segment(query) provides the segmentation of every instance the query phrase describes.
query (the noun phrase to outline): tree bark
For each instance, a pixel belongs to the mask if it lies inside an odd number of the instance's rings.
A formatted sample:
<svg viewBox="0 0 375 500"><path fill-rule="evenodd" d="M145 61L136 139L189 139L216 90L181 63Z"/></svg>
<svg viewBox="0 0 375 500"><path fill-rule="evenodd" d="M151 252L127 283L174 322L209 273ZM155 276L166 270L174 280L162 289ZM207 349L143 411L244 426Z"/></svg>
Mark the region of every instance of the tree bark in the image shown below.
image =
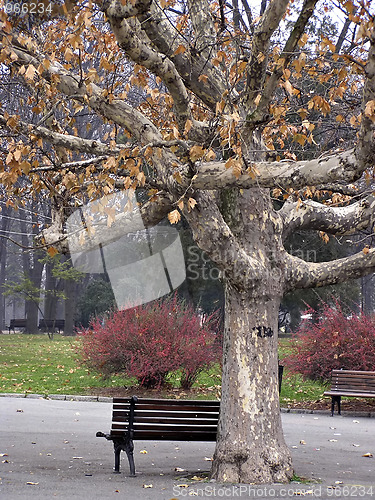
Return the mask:
<svg viewBox="0 0 375 500"><path fill-rule="evenodd" d="M5 298L3 294L3 290L2 286L6 283L6 274L7 252L7 240L5 236L8 235L8 232L10 224L10 219L11 209L5 206L1 208L3 217L1 223L1 235L4 236L0 238L0 283L1 291L0 298L1 296L0 309L0 331L5 328L5 314L6 310L5 303Z"/></svg>
<svg viewBox="0 0 375 500"><path fill-rule="evenodd" d="M76 308L76 295L77 285L76 281L72 280L65 280L65 293L66 297L65 302L65 323L63 335L66 336L75 336L74 323Z"/></svg>
<svg viewBox="0 0 375 500"><path fill-rule="evenodd" d="M225 272L225 325L221 408L216 449L213 463L212 476L219 482L262 483L278 481L287 482L293 474L290 454L283 438L280 414L278 387L278 358L277 349L278 313L286 276L284 266L285 257L281 237L281 220L273 208L266 190L258 189L242 192L236 189L225 192L221 200L221 210L231 233L231 238L237 241L246 256L258 255L258 266L253 266L251 259L247 268L244 264L248 261L244 258L241 264L239 251L231 253L223 238L212 239L208 245L205 229L205 213L201 213L201 220L194 223L201 226L201 231L195 233L200 245Z"/></svg>
<svg viewBox="0 0 375 500"><path fill-rule="evenodd" d="M56 315L57 297L55 292L57 284L55 278L52 273L52 263L47 262L45 266L46 279L45 280L45 289L46 293L44 303L44 319L48 320L52 320L56 319Z"/></svg>
<svg viewBox="0 0 375 500"><path fill-rule="evenodd" d="M213 477L219 482L250 483L287 482L293 474L290 452L284 441L282 429L278 390L277 321L280 299L276 298L261 301L245 292L241 293L227 283L226 294L224 348L221 408L217 442L212 469Z"/></svg>

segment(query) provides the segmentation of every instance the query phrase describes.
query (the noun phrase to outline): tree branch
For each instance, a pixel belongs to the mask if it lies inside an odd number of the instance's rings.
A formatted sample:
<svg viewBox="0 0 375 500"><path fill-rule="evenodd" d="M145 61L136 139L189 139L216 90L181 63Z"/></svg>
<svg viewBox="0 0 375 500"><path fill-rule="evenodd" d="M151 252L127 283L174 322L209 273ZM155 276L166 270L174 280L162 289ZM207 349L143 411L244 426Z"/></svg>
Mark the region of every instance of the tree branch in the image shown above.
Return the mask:
<svg viewBox="0 0 375 500"><path fill-rule="evenodd" d="M59 62L49 60L48 70L45 63L42 77L50 81L54 80L59 82L56 85L57 89L63 93L68 97L87 104L98 113L110 120L126 129L141 143L146 143L163 139L159 131L148 118L121 99L114 98L111 102L100 87L90 81L82 82L73 74L67 70ZM27 46L22 44L19 40L13 39L11 44L6 48L9 48L17 58L16 64L28 66L32 65L36 68L48 59L44 55L33 54ZM0 49L5 48L4 43L0 41ZM1 30L0 34L5 35Z"/></svg>
<svg viewBox="0 0 375 500"><path fill-rule="evenodd" d="M305 0L299 15L295 23L292 31L276 64L276 67L266 83L262 92L258 107L256 109L247 119L251 122L255 123L265 121L265 115L268 115L268 109L277 87L283 75L284 70L288 65L293 56L298 43L304 31L309 20L313 14L316 5L319 0ZM257 91L255 95L259 95Z"/></svg>
<svg viewBox="0 0 375 500"><path fill-rule="evenodd" d="M353 279L359 278L368 274L375 272L375 249L366 249L368 252L362 251L351 256L335 260L330 262L314 263L305 261L289 254L286 256L287 276L286 292L296 289L303 289L331 285Z"/></svg>
<svg viewBox="0 0 375 500"><path fill-rule="evenodd" d="M192 187L196 189L218 189L228 187L237 187L244 188L259 187L272 188L279 187L283 189L293 188L297 189L318 184L334 182L338 180L349 183L359 178L363 170L358 164L353 149L322 158L305 161L258 162L250 164L249 171L245 172L238 176L234 175L232 169L227 169L224 162L216 162L204 163L199 166L196 173L192 179Z"/></svg>
<svg viewBox="0 0 375 500"><path fill-rule="evenodd" d="M375 198L371 195L365 199L344 207L332 207L310 200L305 201L301 203L287 203L277 212L282 218L284 226L283 237L284 240L295 231L301 229L318 230L333 234L352 234L369 226L373 220L375 205Z"/></svg>
<svg viewBox="0 0 375 500"><path fill-rule="evenodd" d="M358 136L358 144L356 150L356 155L362 169L372 168L375 163L375 123L373 107L369 112L367 106L370 103L374 104L375 100L375 30L373 29L371 33L370 41L370 45L367 62L364 70L366 78L363 94L362 107L362 115L360 129Z"/></svg>
<svg viewBox="0 0 375 500"><path fill-rule="evenodd" d="M128 2L124 2L120 0L98 0L96 1L101 11L106 13L108 17L124 19L139 15L148 11L152 3L152 0L139 0Z"/></svg>
<svg viewBox="0 0 375 500"><path fill-rule="evenodd" d="M255 102L258 94L262 92L265 80L268 61L267 55L270 43L271 36L277 28L288 6L289 0L272 0L265 11L259 24L254 33L251 48L251 56L247 66L247 80L244 92L244 97L243 104L247 115L253 113L257 107Z"/></svg>
<svg viewBox="0 0 375 500"><path fill-rule="evenodd" d="M55 61L48 60L48 65L44 63L44 70L41 76L47 80L56 82L56 88L68 97L85 103L99 114L128 130L140 145L163 141L162 134L154 124L144 115L123 100L114 98L110 100L100 87L90 81L82 82L73 74L67 70L59 63ZM158 172L158 176L162 185L167 187L172 192L181 191L181 187L175 180L171 174L171 165L179 166L179 159L169 150L162 149L159 154L154 153L151 159L154 167ZM19 65L32 65L36 68L48 59L44 56L32 54L28 47L21 44L19 40L13 38L14 44L7 46L13 53ZM4 43L0 41L0 50Z"/></svg>
<svg viewBox="0 0 375 500"><path fill-rule="evenodd" d="M188 89L201 99L204 104L207 105L214 113L216 110L216 103L221 101L222 96L227 89L226 80L219 67L214 67L208 58L202 56L195 48L190 47L188 41L173 27L163 11L154 1L148 12L138 16L142 28L145 32L153 45L161 53L167 56L173 63ZM199 78L203 74L208 78L203 80ZM184 51L178 51L180 46L185 47Z"/></svg>
<svg viewBox="0 0 375 500"><path fill-rule="evenodd" d="M118 239L126 234L139 230L139 214L138 211L117 214L114 221L109 227L106 220L101 220L100 224L95 225L95 230L85 242L85 250L92 250L98 248L103 241L109 243ZM64 234L64 219L57 217L51 226L41 232L37 237L37 241L44 246L54 246L62 253L82 251L81 241L87 234L86 228L78 227L75 234ZM166 194L159 192L155 201L147 201L140 209L142 221L144 227L153 227L163 220L173 208L170 199ZM69 236L69 249L67 239Z"/></svg>
<svg viewBox="0 0 375 500"><path fill-rule="evenodd" d="M18 120L16 125L13 125L12 128L16 127L19 131L28 136L32 135L46 140L55 146L66 148L70 150L85 153L103 155L112 155L120 153L121 148L117 147L113 148L106 144L96 140L83 139L83 138L68 134L64 134L53 131L47 127L29 124L21 120ZM0 112L0 124L5 127L7 127L8 120Z"/></svg>
<svg viewBox="0 0 375 500"><path fill-rule="evenodd" d="M109 21L114 34L119 45L133 62L141 64L153 73L161 78L168 89L173 99L176 110L179 128L183 130L187 120L191 118L191 113L188 94L185 86L172 61L156 51L148 45L144 43L138 38L137 33L126 20L116 17L110 17L107 11Z"/></svg>
<svg viewBox="0 0 375 500"><path fill-rule="evenodd" d="M195 48L201 57L208 59L216 55L216 31L209 7L210 2L206 0L188 0L188 8L195 34Z"/></svg>

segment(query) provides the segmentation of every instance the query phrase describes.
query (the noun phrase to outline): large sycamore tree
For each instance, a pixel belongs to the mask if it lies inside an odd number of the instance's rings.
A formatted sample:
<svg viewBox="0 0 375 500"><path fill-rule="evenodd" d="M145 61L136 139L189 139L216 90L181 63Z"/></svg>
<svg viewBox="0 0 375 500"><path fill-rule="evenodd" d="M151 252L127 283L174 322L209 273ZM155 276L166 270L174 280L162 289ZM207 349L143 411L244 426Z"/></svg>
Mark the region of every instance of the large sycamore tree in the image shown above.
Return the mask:
<svg viewBox="0 0 375 500"><path fill-rule="evenodd" d="M317 0L273 0L258 2L191 0L95 0L48 3L43 0L31 11L32 2L4 2L0 16L1 111L0 179L9 204L20 203L29 196L50 196L54 221L36 243L49 248L50 253L65 251L64 222L77 205L117 189L143 189L148 195L141 208L144 223L152 227L167 216L172 224L184 217L197 244L222 271L225 288L225 327L221 411L212 474L217 481L255 483L290 480L293 471L290 452L284 441L279 410L277 342L278 309L284 293L298 289L324 286L375 272L375 249L365 247L355 255L324 263L309 262L286 252L283 244L288 236L299 230L320 231L324 238L370 227L375 203L370 190L375 154L375 32L371 0L338 0L334 3L345 23L337 33L320 34L312 27L320 19L316 9L330 9L329 1L319 7ZM108 210L107 238L116 238L130 214L114 217ZM334 150L328 150L324 129L335 133Z"/></svg>

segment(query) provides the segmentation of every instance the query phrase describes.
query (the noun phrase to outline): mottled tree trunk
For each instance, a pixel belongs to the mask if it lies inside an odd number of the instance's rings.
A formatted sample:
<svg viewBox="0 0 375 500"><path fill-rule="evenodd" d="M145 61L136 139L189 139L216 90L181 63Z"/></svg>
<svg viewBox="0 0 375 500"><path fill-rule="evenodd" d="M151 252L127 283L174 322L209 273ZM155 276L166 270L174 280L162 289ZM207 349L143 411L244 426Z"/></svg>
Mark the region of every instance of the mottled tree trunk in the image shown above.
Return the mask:
<svg viewBox="0 0 375 500"><path fill-rule="evenodd" d="M247 483L262 483L279 481L284 482L289 480L293 473L290 454L283 437L279 404L278 382L277 325L279 299L262 300L245 293L239 293L234 287L226 285L226 308L221 409L217 441L212 470L213 477L220 482Z"/></svg>
<svg viewBox="0 0 375 500"><path fill-rule="evenodd" d="M223 200L222 208L227 221L246 254L256 259L256 263L250 260L247 269L233 265L231 274L225 269L225 323L221 412L219 423L217 444L214 456L212 475L218 482L248 483L287 482L293 475L290 453L284 441L281 423L278 386L278 312L285 282L283 259L284 254L281 242L279 219L265 190L260 189L249 192L231 190ZM233 255L235 264L238 256Z"/></svg>

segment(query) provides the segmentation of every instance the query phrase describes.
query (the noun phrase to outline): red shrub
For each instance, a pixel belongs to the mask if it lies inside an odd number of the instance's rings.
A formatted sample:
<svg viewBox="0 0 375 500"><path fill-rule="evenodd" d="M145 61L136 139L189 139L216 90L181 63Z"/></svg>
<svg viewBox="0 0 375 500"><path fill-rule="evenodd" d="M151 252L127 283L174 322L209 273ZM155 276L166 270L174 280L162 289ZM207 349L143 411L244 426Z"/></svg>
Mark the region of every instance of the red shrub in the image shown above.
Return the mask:
<svg viewBox="0 0 375 500"><path fill-rule="evenodd" d="M218 325L217 314L202 318L194 311L193 307L182 302L175 296L170 299L156 301L130 309L112 313L103 325L100 319L93 320L88 328L82 332L81 354L85 363L107 377L117 372L136 377L143 387L156 387L162 385L169 372L182 369L181 385L185 388L191 387L199 372L219 360L220 350L216 332Z"/></svg>
<svg viewBox="0 0 375 500"><path fill-rule="evenodd" d="M332 369L371 370L375 370L375 318L369 317L365 315L346 317L339 303L336 303L334 307L324 304L320 319L315 323L311 320L304 320L299 329L294 335L291 346L293 352L283 359L283 364L295 373L300 373L307 378L314 380L320 380L325 381L330 379L330 373Z"/></svg>

